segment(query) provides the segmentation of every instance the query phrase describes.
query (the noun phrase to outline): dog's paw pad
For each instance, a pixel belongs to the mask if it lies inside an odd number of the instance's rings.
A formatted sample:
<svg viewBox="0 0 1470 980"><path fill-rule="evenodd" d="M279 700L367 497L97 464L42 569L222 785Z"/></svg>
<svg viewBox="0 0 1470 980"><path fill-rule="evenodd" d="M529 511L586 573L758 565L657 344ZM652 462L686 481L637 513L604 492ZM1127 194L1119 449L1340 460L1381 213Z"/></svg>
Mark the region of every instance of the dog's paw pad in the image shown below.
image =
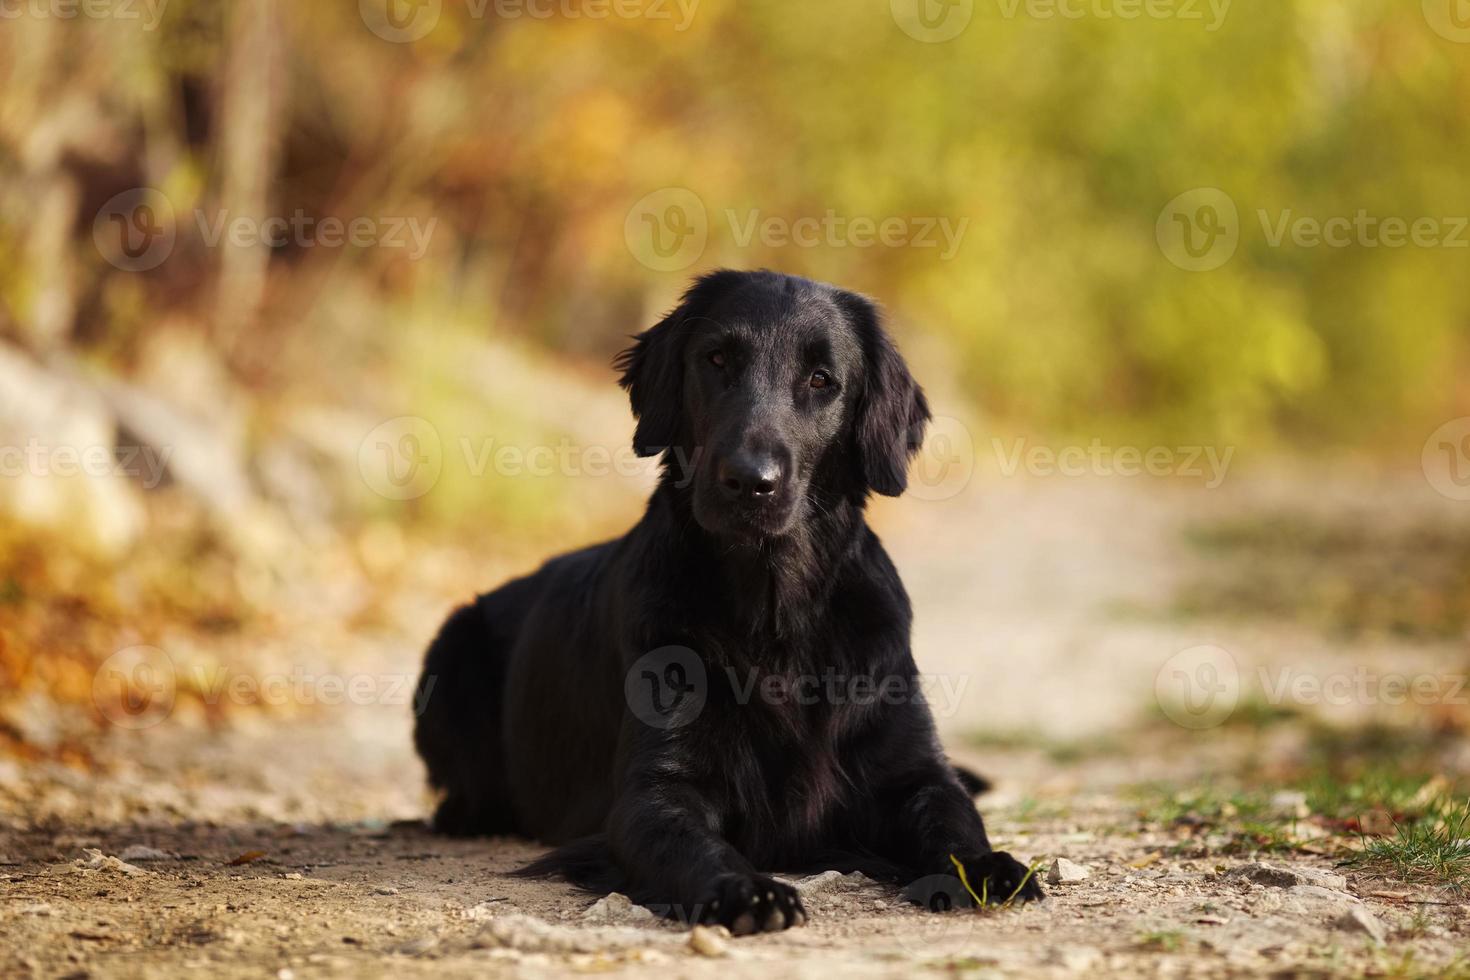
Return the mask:
<svg viewBox="0 0 1470 980"><path fill-rule="evenodd" d="M797 893L793 887L768 876L752 874L730 873L716 879L701 906L700 922L725 925L736 936L762 932L773 932L804 924L807 916Z"/></svg>

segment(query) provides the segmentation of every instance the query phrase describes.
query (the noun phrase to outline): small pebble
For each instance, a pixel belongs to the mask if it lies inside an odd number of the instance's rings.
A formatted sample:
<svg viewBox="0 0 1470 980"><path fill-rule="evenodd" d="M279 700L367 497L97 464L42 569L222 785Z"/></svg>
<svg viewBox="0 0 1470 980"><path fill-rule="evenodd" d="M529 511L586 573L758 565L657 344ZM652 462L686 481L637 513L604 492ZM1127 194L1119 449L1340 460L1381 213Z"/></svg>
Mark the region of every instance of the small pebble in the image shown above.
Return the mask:
<svg viewBox="0 0 1470 980"><path fill-rule="evenodd" d="M689 944L690 948L699 955L712 958L726 957L728 950L727 940L729 933L723 926L711 927L696 925L690 933Z"/></svg>
<svg viewBox="0 0 1470 980"><path fill-rule="evenodd" d="M1336 922L1339 928L1362 933L1372 938L1375 943L1381 945L1386 941L1388 933L1387 926L1364 908L1352 908L1343 914Z"/></svg>
<svg viewBox="0 0 1470 980"><path fill-rule="evenodd" d="M397 951L405 955L415 957L424 955L435 949L438 944L437 938L432 936L425 936L400 945Z"/></svg>
<svg viewBox="0 0 1470 980"><path fill-rule="evenodd" d="M173 856L163 851L148 846L135 844L128 847L121 852L120 859L125 862L148 861L162 861L171 860Z"/></svg>
<svg viewBox="0 0 1470 980"><path fill-rule="evenodd" d="M1074 883L1087 879L1090 875L1089 869L1082 865L1064 858L1059 857L1055 861L1048 874L1048 881L1053 884Z"/></svg>

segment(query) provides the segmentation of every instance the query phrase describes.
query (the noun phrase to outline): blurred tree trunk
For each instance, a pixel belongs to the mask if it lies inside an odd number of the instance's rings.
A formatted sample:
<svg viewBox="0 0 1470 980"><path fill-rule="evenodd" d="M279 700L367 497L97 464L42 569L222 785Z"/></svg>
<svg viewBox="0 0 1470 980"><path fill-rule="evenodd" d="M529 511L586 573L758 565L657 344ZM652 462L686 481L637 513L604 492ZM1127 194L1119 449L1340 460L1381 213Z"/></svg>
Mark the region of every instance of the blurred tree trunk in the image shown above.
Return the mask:
<svg viewBox="0 0 1470 980"><path fill-rule="evenodd" d="M24 246L26 267L34 278L34 291L20 318L24 341L38 352L64 346L72 330L76 308L77 273L71 238L82 193L75 176L63 167L63 157L78 146L86 147L98 121L90 100L79 92L48 113L41 113L46 85L61 82L65 51L58 21L42 19L13 28L24 33L11 51L17 62L14 82L30 91L13 93L9 108L22 114L11 129L20 149L24 181L35 207L34 220L29 224Z"/></svg>
<svg viewBox="0 0 1470 980"><path fill-rule="evenodd" d="M221 176L218 206L231 222L247 218L257 232L247 244L234 244L227 232L220 242L221 258L216 303L216 337L227 350L234 350L243 332L257 319L264 297L270 249L258 233L273 204L268 195L277 168L286 68L280 31L284 29L276 0L242 0L233 4L225 71L221 84L222 126L219 166Z"/></svg>

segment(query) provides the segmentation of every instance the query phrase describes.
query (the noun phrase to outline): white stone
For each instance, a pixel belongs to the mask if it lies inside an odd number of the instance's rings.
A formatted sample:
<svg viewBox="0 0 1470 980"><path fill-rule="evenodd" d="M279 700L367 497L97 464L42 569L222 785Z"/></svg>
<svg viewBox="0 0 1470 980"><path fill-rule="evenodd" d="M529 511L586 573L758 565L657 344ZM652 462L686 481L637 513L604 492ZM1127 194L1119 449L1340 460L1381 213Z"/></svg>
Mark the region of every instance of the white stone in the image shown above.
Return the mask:
<svg viewBox="0 0 1470 980"><path fill-rule="evenodd" d="M1090 870L1085 866L1065 858L1058 857L1053 864L1048 874L1048 881L1053 884L1063 884L1080 882L1090 877Z"/></svg>
<svg viewBox="0 0 1470 980"><path fill-rule="evenodd" d="M698 925L692 929L689 939L689 945L692 950L702 956L714 958L727 956L728 948L726 940L728 933L723 927L709 927Z"/></svg>
<svg viewBox="0 0 1470 980"><path fill-rule="evenodd" d="M1384 923L1364 908L1359 907L1350 909L1335 921L1339 928L1362 933L1372 938L1375 943L1382 944L1387 940L1388 930Z"/></svg>

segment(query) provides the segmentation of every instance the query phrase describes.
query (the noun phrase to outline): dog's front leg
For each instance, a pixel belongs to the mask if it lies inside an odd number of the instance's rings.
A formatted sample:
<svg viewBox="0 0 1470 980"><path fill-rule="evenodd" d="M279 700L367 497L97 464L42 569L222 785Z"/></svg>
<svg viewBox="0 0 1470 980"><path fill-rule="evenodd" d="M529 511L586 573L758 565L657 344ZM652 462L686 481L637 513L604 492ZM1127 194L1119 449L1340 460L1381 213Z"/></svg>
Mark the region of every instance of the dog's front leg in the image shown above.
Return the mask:
<svg viewBox="0 0 1470 980"><path fill-rule="evenodd" d="M635 894L646 904L662 907L670 917L691 923L723 924L735 935L780 930L805 923L806 915L795 888L759 872L719 833L720 821L716 810L697 788L687 783L651 778L631 783L613 809L609 822L609 839L615 859L628 874Z"/></svg>
<svg viewBox="0 0 1470 980"><path fill-rule="evenodd" d="M1022 902L1044 898L1036 876L1009 854L992 850L979 812L944 759L936 758L885 794L893 808L893 849L919 876L905 895L912 900L942 909L939 899L950 905L971 905L970 891L989 903L1001 904L1013 898ZM968 889L943 888L938 882L959 876L956 860L964 869Z"/></svg>

